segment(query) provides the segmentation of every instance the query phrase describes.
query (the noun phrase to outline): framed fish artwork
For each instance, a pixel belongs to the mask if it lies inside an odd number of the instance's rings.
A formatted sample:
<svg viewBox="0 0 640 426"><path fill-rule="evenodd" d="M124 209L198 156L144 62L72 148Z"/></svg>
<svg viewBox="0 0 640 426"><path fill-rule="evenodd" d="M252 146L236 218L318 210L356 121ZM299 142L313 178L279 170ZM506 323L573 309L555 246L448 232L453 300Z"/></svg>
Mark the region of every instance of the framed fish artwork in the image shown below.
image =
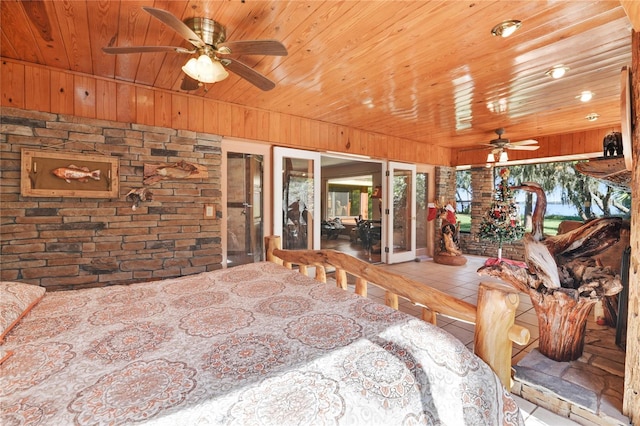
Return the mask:
<svg viewBox="0 0 640 426"><path fill-rule="evenodd" d="M21 154L21 195L28 197L65 197L88 198L119 198L119 158L113 157L76 153L22 149Z"/></svg>

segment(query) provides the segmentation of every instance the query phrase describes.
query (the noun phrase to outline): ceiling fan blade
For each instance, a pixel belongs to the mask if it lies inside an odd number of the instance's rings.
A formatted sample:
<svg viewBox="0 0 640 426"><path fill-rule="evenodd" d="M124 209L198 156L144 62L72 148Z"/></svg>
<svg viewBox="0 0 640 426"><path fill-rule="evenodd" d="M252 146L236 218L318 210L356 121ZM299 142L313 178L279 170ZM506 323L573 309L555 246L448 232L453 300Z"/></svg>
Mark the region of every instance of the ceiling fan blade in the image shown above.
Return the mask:
<svg viewBox="0 0 640 426"><path fill-rule="evenodd" d="M196 90L201 87L200 82L185 74L180 87L181 90L190 91Z"/></svg>
<svg viewBox="0 0 640 426"><path fill-rule="evenodd" d="M514 142L510 142L510 145L518 146L519 145L533 145L538 143L538 141L537 140L529 139L527 140L518 141Z"/></svg>
<svg viewBox="0 0 640 426"><path fill-rule="evenodd" d="M218 53L222 54L245 55L261 55L286 56L288 52L285 46L280 42L276 40L244 40L240 41L230 41L217 44Z"/></svg>
<svg viewBox="0 0 640 426"><path fill-rule="evenodd" d="M260 73L241 62L229 58L225 58L224 61L226 68L249 82L263 91L267 91L271 90L275 87L275 83Z"/></svg>
<svg viewBox="0 0 640 426"><path fill-rule="evenodd" d="M506 147L507 149L516 150L527 150L531 151L536 150L540 148L539 146L523 145L517 145L513 146L512 144Z"/></svg>
<svg viewBox="0 0 640 426"><path fill-rule="evenodd" d="M173 29L186 40L195 46L199 48L205 47L205 43L194 31L172 14L164 10L144 6L143 9L154 17Z"/></svg>
<svg viewBox="0 0 640 426"><path fill-rule="evenodd" d="M190 54L195 53L195 50L189 50L181 47L165 46L131 46L127 47L103 47L102 49L105 53L110 54L119 54L138 53L161 52L169 52L186 53Z"/></svg>

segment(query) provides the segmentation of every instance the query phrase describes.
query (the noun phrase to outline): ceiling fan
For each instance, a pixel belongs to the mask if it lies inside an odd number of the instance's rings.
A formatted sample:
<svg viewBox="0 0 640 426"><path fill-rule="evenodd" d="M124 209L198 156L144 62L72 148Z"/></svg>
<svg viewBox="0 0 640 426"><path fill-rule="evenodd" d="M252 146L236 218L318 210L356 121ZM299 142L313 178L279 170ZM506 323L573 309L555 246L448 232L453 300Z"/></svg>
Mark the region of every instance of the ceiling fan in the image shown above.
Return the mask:
<svg viewBox="0 0 640 426"><path fill-rule="evenodd" d="M508 156L506 150L531 150L531 151L539 149L538 142L535 140L531 139L514 142L510 142L510 140L502 137L505 131L504 128L499 128L494 131L498 136L498 138L491 140L486 146L490 147L491 151L488 155L487 162L495 162L496 154L498 157L500 162L504 162L508 161Z"/></svg>
<svg viewBox="0 0 640 426"><path fill-rule="evenodd" d="M193 56L182 68L186 75L181 85L181 90L195 90L204 83L213 83L224 80L228 75L227 69L264 91L268 91L275 87L275 83L262 74L256 71L233 57L239 55L262 55L285 56L289 53L283 44L275 40L260 40L226 41L226 28L218 22L211 19L199 17L187 19L183 22L172 14L164 10L148 7L142 7L142 9L174 30L187 41L193 45L193 49L169 46L102 47L103 52L110 54L142 53L153 52L173 52L185 54L197 54L197 59Z"/></svg>

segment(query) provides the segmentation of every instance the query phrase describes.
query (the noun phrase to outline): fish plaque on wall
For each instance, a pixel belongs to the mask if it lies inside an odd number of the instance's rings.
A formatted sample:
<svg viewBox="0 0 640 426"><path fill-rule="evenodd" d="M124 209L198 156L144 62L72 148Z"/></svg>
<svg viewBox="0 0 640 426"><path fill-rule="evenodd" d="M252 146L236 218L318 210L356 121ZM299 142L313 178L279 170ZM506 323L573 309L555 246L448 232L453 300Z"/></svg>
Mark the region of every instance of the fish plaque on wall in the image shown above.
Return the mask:
<svg viewBox="0 0 640 426"><path fill-rule="evenodd" d="M203 166L183 161L173 163L151 164L144 164L144 179L143 183L146 185L152 185L163 180L203 179L208 177L208 172L205 166Z"/></svg>
<svg viewBox="0 0 640 426"><path fill-rule="evenodd" d="M76 153L22 149L21 154L21 195L29 197L61 197L96 198L117 198L119 194L119 165L118 158L113 157Z"/></svg>

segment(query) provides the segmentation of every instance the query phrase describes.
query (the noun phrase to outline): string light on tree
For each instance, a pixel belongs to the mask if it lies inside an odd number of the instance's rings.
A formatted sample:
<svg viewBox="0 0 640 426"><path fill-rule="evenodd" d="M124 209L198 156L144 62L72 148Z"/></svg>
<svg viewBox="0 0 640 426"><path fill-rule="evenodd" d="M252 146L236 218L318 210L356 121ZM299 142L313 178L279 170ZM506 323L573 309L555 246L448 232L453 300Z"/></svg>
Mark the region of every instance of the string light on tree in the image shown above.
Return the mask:
<svg viewBox="0 0 640 426"><path fill-rule="evenodd" d="M488 210L483 217L479 232L479 236L481 240L487 240L498 242L498 260L502 260L502 245L506 242L510 242L521 239L524 234L524 228L521 224L520 217L517 206L513 199L512 193L508 183L508 178L510 173L508 169L502 168L499 173L501 180L498 184L494 193L494 200Z"/></svg>

